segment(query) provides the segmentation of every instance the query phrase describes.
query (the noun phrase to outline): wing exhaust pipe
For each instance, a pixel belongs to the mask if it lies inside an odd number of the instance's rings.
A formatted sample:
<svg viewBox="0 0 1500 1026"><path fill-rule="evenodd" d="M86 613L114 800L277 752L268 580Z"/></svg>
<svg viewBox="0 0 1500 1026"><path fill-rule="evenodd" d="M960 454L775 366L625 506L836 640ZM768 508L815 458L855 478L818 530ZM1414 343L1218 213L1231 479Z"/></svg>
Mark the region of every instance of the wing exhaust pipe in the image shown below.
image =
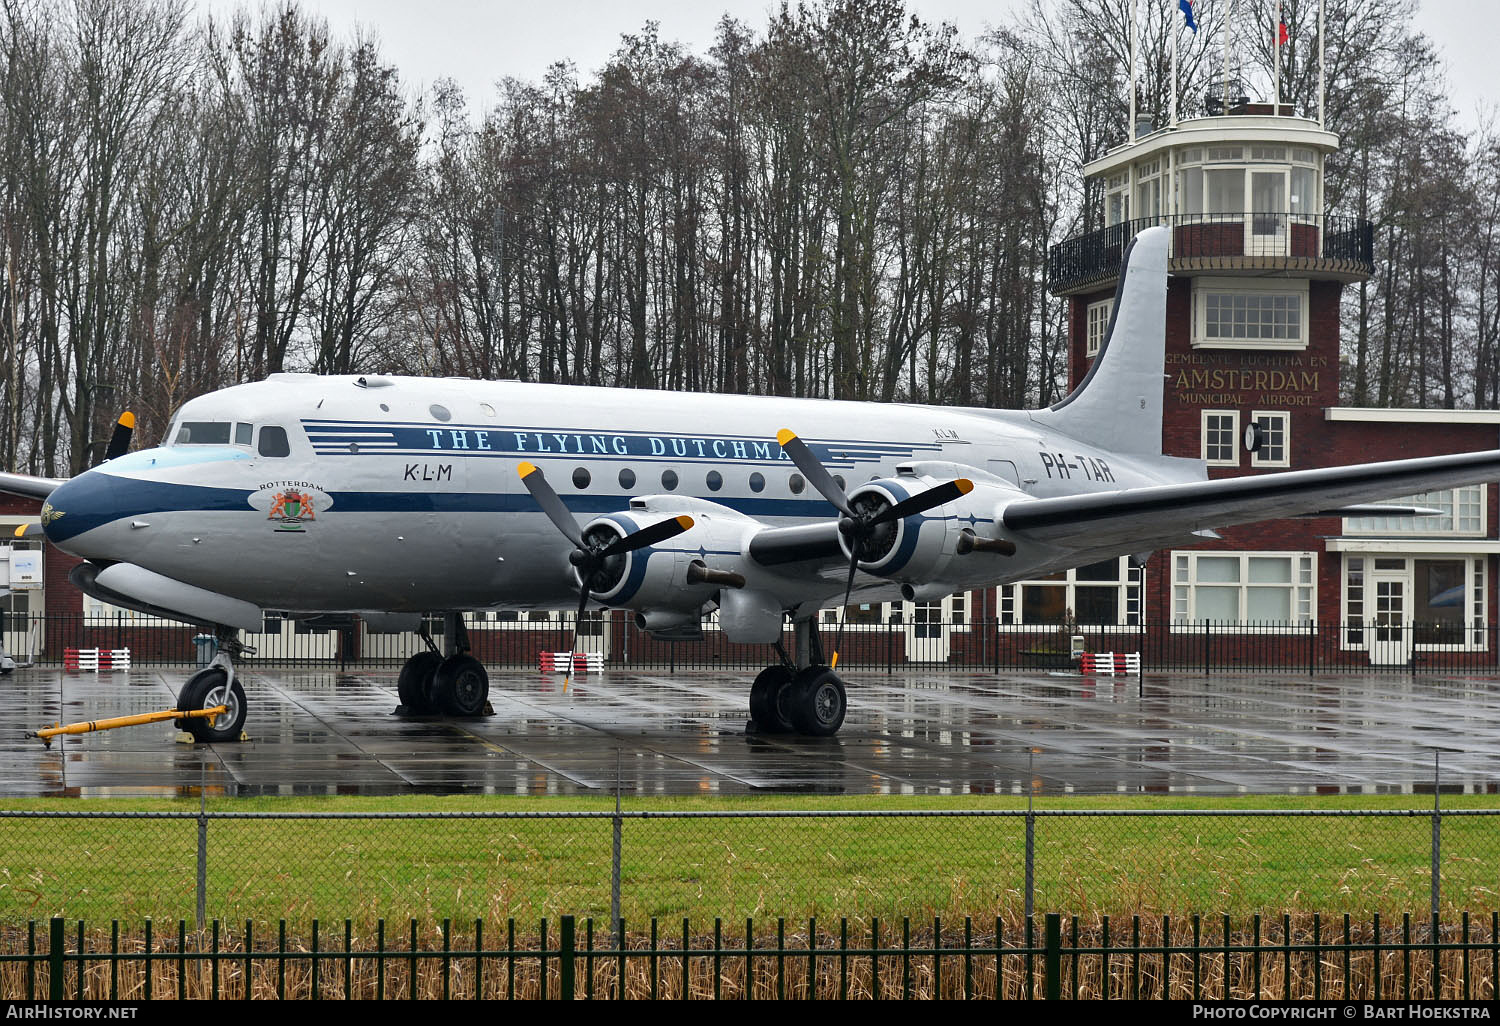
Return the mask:
<svg viewBox="0 0 1500 1026"><path fill-rule="evenodd" d="M1007 539L989 539L980 537L970 530L965 530L960 535L956 543L955 550L958 555L966 555L976 552L983 552L996 554L1009 557L1015 555L1017 551L1017 547L1015 543Z"/></svg>
<svg viewBox="0 0 1500 1026"><path fill-rule="evenodd" d="M743 575L735 572L710 568L700 561L695 560L687 567L686 580L688 584L700 584L704 583L739 589L745 587L746 579Z"/></svg>

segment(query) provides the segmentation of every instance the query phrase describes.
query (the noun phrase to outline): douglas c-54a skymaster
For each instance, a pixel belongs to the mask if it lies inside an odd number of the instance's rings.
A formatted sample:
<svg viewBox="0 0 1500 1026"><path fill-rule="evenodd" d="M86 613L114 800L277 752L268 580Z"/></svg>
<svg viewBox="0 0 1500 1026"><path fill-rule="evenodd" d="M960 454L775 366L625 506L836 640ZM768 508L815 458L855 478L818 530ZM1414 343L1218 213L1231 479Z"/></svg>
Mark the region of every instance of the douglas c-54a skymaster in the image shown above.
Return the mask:
<svg viewBox="0 0 1500 1026"><path fill-rule="evenodd" d="M161 447L127 453L128 437L111 442L111 459L67 482L0 475L0 488L45 499L42 529L55 545L86 560L71 576L85 592L112 603L213 627L222 644L216 661L185 684L177 709L229 708L216 719L183 721L202 741L238 738L247 705L234 668L238 629L259 629L265 608L309 615L342 612L418 629L423 612L444 612L445 636L405 662L399 677L400 698L410 710L473 716L484 709L489 678L470 652L460 610L610 607L631 610L640 626L666 638L695 636L712 610L728 641L774 645L778 660L758 675L748 696L757 729L831 736L845 720L846 692L814 629L818 609L851 600L932 599L961 590L1030 578L1109 557L1189 543L1220 526L1318 512L1345 512L1384 497L1472 483L1500 476L1500 450L1208 481L1203 462L1161 455L1167 230L1143 231L1127 252L1105 348L1074 393L1047 410L1002 411L432 379L282 375L195 398L180 408ZM781 645L787 618L793 624L791 652Z"/></svg>

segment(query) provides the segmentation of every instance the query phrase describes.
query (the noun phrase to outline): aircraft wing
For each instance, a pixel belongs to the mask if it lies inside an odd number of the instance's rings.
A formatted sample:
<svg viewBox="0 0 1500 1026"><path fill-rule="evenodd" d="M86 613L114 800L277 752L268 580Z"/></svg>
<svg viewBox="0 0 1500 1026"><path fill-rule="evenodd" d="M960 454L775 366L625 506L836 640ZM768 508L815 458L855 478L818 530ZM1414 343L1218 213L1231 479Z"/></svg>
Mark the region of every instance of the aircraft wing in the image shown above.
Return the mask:
<svg viewBox="0 0 1500 1026"><path fill-rule="evenodd" d="M1500 450L1485 451L1334 468L1303 470L1201 482L1152 486L1104 493L1012 501L1002 516L1007 529L1047 542L1088 546L1124 544L1161 536L1165 529L1177 534L1339 508L1395 496L1471 484L1500 476Z"/></svg>
<svg viewBox="0 0 1500 1026"><path fill-rule="evenodd" d="M55 479L0 472L0 492L41 500L45 500L57 487L64 483L64 479Z"/></svg>

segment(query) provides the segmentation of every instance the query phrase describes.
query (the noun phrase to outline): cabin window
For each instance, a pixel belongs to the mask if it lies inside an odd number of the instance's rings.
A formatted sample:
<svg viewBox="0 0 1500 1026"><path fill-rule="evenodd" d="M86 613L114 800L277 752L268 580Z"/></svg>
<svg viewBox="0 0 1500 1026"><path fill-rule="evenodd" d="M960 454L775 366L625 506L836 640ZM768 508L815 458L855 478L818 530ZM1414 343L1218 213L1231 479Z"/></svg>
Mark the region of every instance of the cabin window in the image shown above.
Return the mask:
<svg viewBox="0 0 1500 1026"><path fill-rule="evenodd" d="M629 468L624 468L619 471L618 478L619 485L625 489L632 489L636 483L636 476L634 471Z"/></svg>
<svg viewBox="0 0 1500 1026"><path fill-rule="evenodd" d="M805 480L800 474L794 473L789 476L788 483L788 487L793 494L800 494L803 490L805 486Z"/></svg>
<svg viewBox="0 0 1500 1026"><path fill-rule="evenodd" d="M572 472L572 482L575 488L580 490L585 489L589 486L591 479L590 473L586 468L578 467Z"/></svg>
<svg viewBox="0 0 1500 1026"><path fill-rule="evenodd" d="M286 430L278 426L267 426L260 429L258 451L261 456L276 458L286 457L290 455L290 449Z"/></svg>
<svg viewBox="0 0 1500 1026"><path fill-rule="evenodd" d="M175 445L230 445L232 424L228 422L184 422L178 429Z"/></svg>
<svg viewBox="0 0 1500 1026"><path fill-rule="evenodd" d="M718 491L722 488L723 480L722 475L717 471L709 471L706 476L706 485L710 491Z"/></svg>
<svg viewBox="0 0 1500 1026"><path fill-rule="evenodd" d="M435 419L442 422L448 422L451 418L451 412L445 407L438 404L434 404L429 407L429 414Z"/></svg>
<svg viewBox="0 0 1500 1026"><path fill-rule="evenodd" d="M765 478L760 472L752 472L749 476L749 486L752 491L758 493L764 490L765 484Z"/></svg>
<svg viewBox="0 0 1500 1026"><path fill-rule="evenodd" d="M661 483L663 488L668 491L673 491L678 487L679 481L679 477L675 471L669 469L664 471L661 476Z"/></svg>

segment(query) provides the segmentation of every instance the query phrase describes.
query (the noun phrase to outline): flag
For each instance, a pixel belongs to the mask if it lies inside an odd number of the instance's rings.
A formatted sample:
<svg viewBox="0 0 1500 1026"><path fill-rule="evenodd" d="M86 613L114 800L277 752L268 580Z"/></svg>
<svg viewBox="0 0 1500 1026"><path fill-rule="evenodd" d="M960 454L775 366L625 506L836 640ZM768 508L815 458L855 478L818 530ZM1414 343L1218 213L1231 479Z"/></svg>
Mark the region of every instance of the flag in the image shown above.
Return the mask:
<svg viewBox="0 0 1500 1026"><path fill-rule="evenodd" d="M1288 27L1283 19L1279 24L1277 45L1279 46L1287 43L1289 39Z"/></svg>
<svg viewBox="0 0 1500 1026"><path fill-rule="evenodd" d="M1193 0L1178 0L1178 5L1185 18L1185 23L1187 28L1196 33L1198 27L1195 17Z"/></svg>

